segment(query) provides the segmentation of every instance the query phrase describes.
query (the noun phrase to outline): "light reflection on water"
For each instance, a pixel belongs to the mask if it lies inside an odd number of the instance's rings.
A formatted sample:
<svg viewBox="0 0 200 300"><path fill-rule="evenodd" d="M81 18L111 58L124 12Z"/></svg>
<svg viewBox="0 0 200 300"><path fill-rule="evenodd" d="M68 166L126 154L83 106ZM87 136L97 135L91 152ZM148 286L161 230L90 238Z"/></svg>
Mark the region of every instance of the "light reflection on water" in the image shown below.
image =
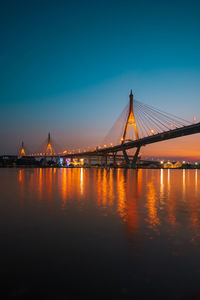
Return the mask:
<svg viewBox="0 0 200 300"><path fill-rule="evenodd" d="M0 206L3 215L0 233L3 237L2 244L9 245L14 236L21 238L20 243L12 245L21 253L27 245L27 238L34 242L29 251L37 254L39 261L42 257L44 269L49 265L43 255L44 250L38 250L37 244L51 254L53 259L60 270L66 265L71 268L73 274L74 255L80 258L81 264L75 263L77 272L72 283L80 279L77 275L80 271L80 276L86 276L83 270L82 263L91 266L93 272L98 272L99 280L106 279L102 288L102 294L104 289L112 296L126 290L129 296L141 295L141 299L176 299L190 291L198 291L198 282L200 271L200 258L199 254L200 242L200 193L199 182L200 170L158 170L92 169L78 168L70 169L41 169L0 169L0 184L2 199ZM105 287L107 283L107 275L112 282L119 281L119 291L110 283L110 287ZM193 276L193 281L189 281L188 267ZM3 228L8 228L8 234L3 236ZM33 228L32 236L27 232L27 228ZM12 255L8 260L13 260L13 265L17 263ZM163 288L170 290L167 294L163 295ZM92 276L87 280L92 280L95 287L96 282ZM23 264L24 257L18 259L20 264ZM135 288L130 278L135 278ZM110 269L116 270L112 274L108 273ZM62 276L71 276L62 271ZM182 287L187 280L187 288ZM85 287L85 294L90 293ZM63 263L59 266L59 258ZM152 288L158 284L160 288ZM170 291L174 290L173 297ZM175 282L178 275L179 281ZM56 244L52 244L55 238ZM147 285L151 282L151 288ZM14 272L11 267L10 273ZM144 291L140 294L144 287Z"/></svg>
<svg viewBox="0 0 200 300"><path fill-rule="evenodd" d="M57 200L61 210L67 211L69 205L77 209L88 209L88 202L98 210L100 214L116 213L120 216L122 223L126 223L130 233L137 228L138 231L141 224L158 232L164 223L174 226L181 224L193 228L193 235L192 240L199 235L200 191L198 188L198 182L199 170L132 170L116 169L118 170L94 169L91 170L82 168L72 169L65 168L61 169L34 169L30 171L22 169L18 170L18 179L19 185L20 201L25 197L27 189L35 197L44 201L49 208L51 206L51 202ZM185 213L185 218L180 220L181 214Z"/></svg>

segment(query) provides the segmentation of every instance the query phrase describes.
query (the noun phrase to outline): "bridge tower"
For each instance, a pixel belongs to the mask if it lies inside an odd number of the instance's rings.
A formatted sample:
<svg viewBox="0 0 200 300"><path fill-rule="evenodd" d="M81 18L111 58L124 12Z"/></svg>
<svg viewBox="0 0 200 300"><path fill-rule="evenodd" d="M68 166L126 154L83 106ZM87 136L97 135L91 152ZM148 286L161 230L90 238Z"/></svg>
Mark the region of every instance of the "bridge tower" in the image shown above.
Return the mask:
<svg viewBox="0 0 200 300"><path fill-rule="evenodd" d="M123 145L126 140L126 136L127 132L129 126L134 127L135 135L136 140L140 139L139 138L136 121L135 118L133 107L133 96L132 89L129 96L129 111L125 126L122 141L122 143ZM135 168L138 158L141 146L138 146L134 156L131 162L125 149L122 149L124 157L126 164L127 167Z"/></svg>
<svg viewBox="0 0 200 300"><path fill-rule="evenodd" d="M134 114L133 105L133 98L132 89L129 96L130 99L129 104L129 111L128 116L127 118L125 127L122 139L122 143L124 143L126 139L127 130L129 126L133 126L134 128L136 140L140 139L139 138L136 122Z"/></svg>
<svg viewBox="0 0 200 300"><path fill-rule="evenodd" d="M45 154L46 156L49 152L50 155L53 155L53 146L52 148L50 133L48 133L48 138L47 145L45 150Z"/></svg>
<svg viewBox="0 0 200 300"><path fill-rule="evenodd" d="M21 147L19 153L19 158L23 158L21 157L26 156L25 150L24 147L24 142L22 141Z"/></svg>

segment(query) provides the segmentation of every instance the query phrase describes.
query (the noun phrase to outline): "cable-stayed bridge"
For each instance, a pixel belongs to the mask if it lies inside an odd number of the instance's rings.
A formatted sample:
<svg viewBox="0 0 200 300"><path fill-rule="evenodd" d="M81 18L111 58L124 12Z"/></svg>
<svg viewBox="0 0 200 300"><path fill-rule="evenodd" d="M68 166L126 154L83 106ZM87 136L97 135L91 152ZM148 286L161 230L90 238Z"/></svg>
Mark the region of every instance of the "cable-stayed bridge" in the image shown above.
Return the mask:
<svg viewBox="0 0 200 300"><path fill-rule="evenodd" d="M19 157L27 156L36 157L59 157L64 159L83 158L99 157L103 158L106 165L108 158L112 157L114 165L116 163L116 159L123 158L127 167L135 167L137 162L141 147L151 144L184 136L200 133L200 123L195 123L189 122L181 118L142 103L133 98L132 89L129 98L129 102L105 138L103 147L101 146L96 146L93 150L83 151L79 150L72 153L71 151L65 151L62 153L56 153L52 143L50 133L48 134L48 138L43 152L26 155L23 141L20 151ZM134 155L130 156L126 150L136 148Z"/></svg>

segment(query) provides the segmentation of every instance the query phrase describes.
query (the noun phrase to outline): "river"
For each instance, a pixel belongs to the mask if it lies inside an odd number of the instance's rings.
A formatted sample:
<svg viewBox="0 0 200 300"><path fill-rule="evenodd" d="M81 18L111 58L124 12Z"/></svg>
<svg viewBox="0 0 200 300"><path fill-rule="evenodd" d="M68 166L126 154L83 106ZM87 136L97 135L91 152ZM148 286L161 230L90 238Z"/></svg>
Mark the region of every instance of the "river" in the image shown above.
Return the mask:
<svg viewBox="0 0 200 300"><path fill-rule="evenodd" d="M2 292L6 293L8 299L18 298L23 299L78 299L141 299L167 299L171 300L190 299L190 295L200 295L200 170L144 170L67 168L37 169L22 169L8 168L0 170L0 205L1 269L3 288Z"/></svg>

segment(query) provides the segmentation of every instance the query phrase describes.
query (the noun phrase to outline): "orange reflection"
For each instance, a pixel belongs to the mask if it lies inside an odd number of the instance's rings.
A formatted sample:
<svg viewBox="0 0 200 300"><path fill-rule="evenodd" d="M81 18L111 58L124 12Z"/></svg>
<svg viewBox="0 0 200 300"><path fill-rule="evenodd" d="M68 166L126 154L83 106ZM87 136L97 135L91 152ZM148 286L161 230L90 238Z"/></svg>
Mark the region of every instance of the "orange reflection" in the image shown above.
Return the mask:
<svg viewBox="0 0 200 300"><path fill-rule="evenodd" d="M196 168L195 173L195 193L197 196L198 188L198 171Z"/></svg>
<svg viewBox="0 0 200 300"><path fill-rule="evenodd" d="M23 202L22 202L24 198L25 194L24 188L25 188L24 173L24 169L20 169L18 175L18 179L20 186L20 205L23 205Z"/></svg>
<svg viewBox="0 0 200 300"><path fill-rule="evenodd" d="M80 171L80 192L82 196L84 192L83 186L84 188L84 179L83 172L83 168L81 168Z"/></svg>
<svg viewBox="0 0 200 300"><path fill-rule="evenodd" d="M162 168L160 171L160 204L163 205L164 205L164 171Z"/></svg>
<svg viewBox="0 0 200 300"><path fill-rule="evenodd" d="M101 171L102 170L98 169L97 174L97 206L100 207L101 205Z"/></svg>
<svg viewBox="0 0 200 300"><path fill-rule="evenodd" d="M23 183L24 181L24 169L20 169L19 172L18 179L20 183Z"/></svg>
<svg viewBox="0 0 200 300"><path fill-rule="evenodd" d="M124 184L124 174L123 170L119 169L117 169L117 195L118 199L117 208L120 215L124 222L128 219L125 218L127 217L126 212L126 192ZM126 170L125 171L126 173Z"/></svg>
<svg viewBox="0 0 200 300"><path fill-rule="evenodd" d="M199 237L200 235L200 226L199 207L199 202L196 201L197 197L198 189L197 182L198 184L198 170L195 170L190 172L190 175L194 177L193 178L192 182L194 182L195 192L195 194L193 194L191 189L192 185L190 183L189 188L190 186L189 193L189 197L186 198L189 199L189 208L190 212L189 221L190 225L193 229L193 233L194 235L192 239L191 238L191 242L194 242L196 237Z"/></svg>
<svg viewBox="0 0 200 300"><path fill-rule="evenodd" d="M107 170L105 169L104 168L103 173L101 185L102 192L101 199L103 207L106 207L107 203L107 191L108 193L107 186Z"/></svg>
<svg viewBox="0 0 200 300"><path fill-rule="evenodd" d="M168 234L173 235L180 230L189 229L193 235L193 240L200 235L200 189L198 185L200 170L135 170L115 169L107 171L106 169L94 169L74 168L52 169L48 168L46 169L19 170L17 180L21 199L25 199L25 195L33 201L41 200L40 205L44 204L49 208L53 205L59 205L59 210L69 209L70 206L78 210L88 211L88 207L94 209L96 214L107 215L111 214L119 216L129 235L139 234L139 226L147 227L149 231L159 232L162 225L167 221ZM170 223L173 227L169 226Z"/></svg>
<svg viewBox="0 0 200 300"><path fill-rule="evenodd" d="M183 179L183 201L185 199L186 185L186 172L184 168L183 171L183 175L182 173Z"/></svg>
<svg viewBox="0 0 200 300"><path fill-rule="evenodd" d="M51 168L49 169L45 169L46 172L45 173L47 189L46 190L46 198L48 205L49 208L50 206L50 201L52 197L52 187L53 189L52 180L52 170Z"/></svg>
<svg viewBox="0 0 200 300"><path fill-rule="evenodd" d="M157 205L158 200L154 184L155 184L155 182L152 178L147 184L147 202L146 206L148 209L148 218L145 220L148 222L149 226L149 228L151 228L157 231L158 229L158 225L160 225L160 220L158 216L158 210ZM161 181L161 184L163 184L163 181Z"/></svg>
<svg viewBox="0 0 200 300"><path fill-rule="evenodd" d="M170 189L170 169L168 169L168 176L167 180L168 188L168 192Z"/></svg>
<svg viewBox="0 0 200 300"><path fill-rule="evenodd" d="M113 170L110 170L108 176L109 176L108 183L109 187L108 191L109 193L108 204L109 206L113 206L113 202L115 195L114 185L113 178Z"/></svg>
<svg viewBox="0 0 200 300"><path fill-rule="evenodd" d="M43 180L42 168L40 168L39 171L39 181L38 186L39 194L40 200L42 198L42 194Z"/></svg>
<svg viewBox="0 0 200 300"><path fill-rule="evenodd" d="M62 195L63 203L62 208L65 208L66 204L67 188L67 170L66 168L62 168L61 171L62 176L61 180L62 184Z"/></svg>
<svg viewBox="0 0 200 300"><path fill-rule="evenodd" d="M170 182L170 172L171 170L169 169L167 170L168 174L167 186L168 194L167 193L168 201L167 203L168 207L168 216L170 224L174 226L176 224L175 207L175 202L173 198L170 193L171 188L169 187L171 187Z"/></svg>
<svg viewBox="0 0 200 300"><path fill-rule="evenodd" d="M98 168L97 175L97 204L98 208L105 211L105 209L106 209L113 206L113 202L115 193L114 194L113 179L113 171L104 169L103 170L99 169Z"/></svg>
<svg viewBox="0 0 200 300"><path fill-rule="evenodd" d="M127 225L128 233L132 235L136 233L138 231L139 225L139 213L138 208L139 210L139 204L140 200L139 197L141 193L142 189L142 170L133 170L133 172L127 174L127 188L126 209L126 221Z"/></svg>

